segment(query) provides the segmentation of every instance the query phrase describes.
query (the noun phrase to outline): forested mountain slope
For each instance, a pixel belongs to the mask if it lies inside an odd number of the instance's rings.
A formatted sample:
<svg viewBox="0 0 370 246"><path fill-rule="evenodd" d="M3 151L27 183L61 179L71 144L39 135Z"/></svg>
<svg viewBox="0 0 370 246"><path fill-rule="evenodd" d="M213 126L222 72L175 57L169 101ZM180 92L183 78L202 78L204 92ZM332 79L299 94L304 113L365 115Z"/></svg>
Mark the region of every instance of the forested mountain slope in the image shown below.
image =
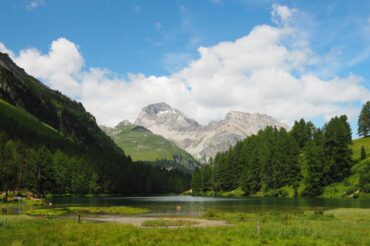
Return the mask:
<svg viewBox="0 0 370 246"><path fill-rule="evenodd" d="M182 184L186 185L186 177L177 173L169 173L165 170L156 170L145 164L133 164L132 160L99 128L93 116L85 110L82 104L72 100L59 92L52 90L28 74L11 60L7 54L0 53L0 164L0 180L1 186L13 189L31 189L41 194L46 192L69 193L119 193L124 194L162 192L169 192L176 182L166 183L173 176L183 180ZM141 179L141 183L136 182Z"/></svg>

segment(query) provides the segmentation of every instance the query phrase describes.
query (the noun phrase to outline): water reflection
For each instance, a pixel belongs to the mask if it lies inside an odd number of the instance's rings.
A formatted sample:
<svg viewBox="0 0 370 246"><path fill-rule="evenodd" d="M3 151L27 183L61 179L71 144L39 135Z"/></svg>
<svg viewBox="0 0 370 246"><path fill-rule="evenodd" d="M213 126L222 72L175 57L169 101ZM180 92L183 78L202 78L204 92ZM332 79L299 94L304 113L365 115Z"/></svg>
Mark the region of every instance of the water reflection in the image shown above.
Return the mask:
<svg viewBox="0 0 370 246"><path fill-rule="evenodd" d="M52 203L58 206L116 206L123 205L150 209L151 214L186 215L198 215L203 213L210 209L215 209L225 211L252 211L270 209L276 209L281 210L327 208L336 208L340 207L349 208L370 208L370 200L333 199L313 198L308 199L272 198L226 198L204 197L180 196L145 196L143 197L111 197L89 198L71 198L61 197L52 199Z"/></svg>

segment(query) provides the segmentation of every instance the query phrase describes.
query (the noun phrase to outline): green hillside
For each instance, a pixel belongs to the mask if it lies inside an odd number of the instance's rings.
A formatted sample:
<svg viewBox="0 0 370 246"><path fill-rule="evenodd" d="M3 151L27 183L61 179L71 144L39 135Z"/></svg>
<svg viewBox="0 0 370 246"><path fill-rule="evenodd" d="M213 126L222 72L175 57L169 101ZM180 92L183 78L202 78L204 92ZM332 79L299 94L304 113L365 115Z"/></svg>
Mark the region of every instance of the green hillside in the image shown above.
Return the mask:
<svg viewBox="0 0 370 246"><path fill-rule="evenodd" d="M30 132L38 133L38 135L46 137L50 137L62 139L66 139L65 137L52 127L40 121L36 118L30 114L16 107L1 99L0 100L0 116L2 119L0 122L0 129L6 128L5 123L12 121L13 124L19 124L19 128L23 129Z"/></svg>
<svg viewBox="0 0 370 246"><path fill-rule="evenodd" d="M188 170L194 170L199 164L190 154L180 148L174 143L159 135L154 134L149 130L141 126L136 126L127 122L123 124L120 124L113 129L106 129L107 134L112 137L115 143L124 150L126 154L130 155L134 161L146 161L169 160L175 161L173 163L184 167Z"/></svg>
<svg viewBox="0 0 370 246"><path fill-rule="evenodd" d="M370 197L370 188L366 194L363 190L361 182L361 174L364 178L366 174L370 179L370 161L369 157L370 149L370 138L368 137L366 138L362 138L353 140L352 149L353 155L353 159L358 162L351 168L351 175L344 180L344 181L327 186L324 190L323 197L332 198L355 197L363 197L367 198ZM368 158L362 161L358 161L360 156L360 150L363 145L367 154Z"/></svg>
<svg viewBox="0 0 370 246"><path fill-rule="evenodd" d="M368 138L361 138L353 140L352 149L353 155L353 159L358 160L360 156L360 152L363 145L367 154L370 154L370 137L366 137Z"/></svg>

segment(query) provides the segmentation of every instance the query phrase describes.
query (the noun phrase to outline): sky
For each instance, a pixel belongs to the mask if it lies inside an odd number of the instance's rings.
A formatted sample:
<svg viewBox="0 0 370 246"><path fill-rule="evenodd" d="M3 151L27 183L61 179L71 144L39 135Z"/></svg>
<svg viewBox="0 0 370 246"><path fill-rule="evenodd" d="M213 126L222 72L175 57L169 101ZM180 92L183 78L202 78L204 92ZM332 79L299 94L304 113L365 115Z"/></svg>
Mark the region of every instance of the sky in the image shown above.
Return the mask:
<svg viewBox="0 0 370 246"><path fill-rule="evenodd" d="M8 53L15 62L29 73L51 87L84 104L87 110L94 114L99 124L112 126L125 119L134 121L142 108L149 104L163 101L178 109L203 124L223 118L228 111L257 112L267 114L289 125L301 118L312 121L319 126L335 115L347 114L355 137L357 132L357 119L363 103L370 100L370 1L348 1L322 0L312 1L232 0L148 0L144 1L84 0L0 0L0 51Z"/></svg>

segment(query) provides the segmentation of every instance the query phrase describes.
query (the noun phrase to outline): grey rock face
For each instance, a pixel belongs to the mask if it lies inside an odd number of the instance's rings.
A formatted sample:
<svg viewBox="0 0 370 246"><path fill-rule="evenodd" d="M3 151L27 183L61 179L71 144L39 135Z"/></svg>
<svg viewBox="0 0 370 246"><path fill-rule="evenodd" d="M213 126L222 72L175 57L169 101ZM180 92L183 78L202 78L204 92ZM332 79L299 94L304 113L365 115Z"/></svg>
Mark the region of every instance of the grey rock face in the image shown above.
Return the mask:
<svg viewBox="0 0 370 246"><path fill-rule="evenodd" d="M194 120L187 117L180 111L171 107L165 103L158 103L149 105L143 108L134 125L140 125L150 130L154 133L160 135L174 142L180 147L184 149L196 158L200 160L207 161L210 157L214 157L219 152L224 152L239 141L250 135L254 134L268 126L288 128L288 126L279 122L271 117L267 115L256 113L253 114L233 111L229 112L223 120L210 122L207 126L203 126Z"/></svg>

